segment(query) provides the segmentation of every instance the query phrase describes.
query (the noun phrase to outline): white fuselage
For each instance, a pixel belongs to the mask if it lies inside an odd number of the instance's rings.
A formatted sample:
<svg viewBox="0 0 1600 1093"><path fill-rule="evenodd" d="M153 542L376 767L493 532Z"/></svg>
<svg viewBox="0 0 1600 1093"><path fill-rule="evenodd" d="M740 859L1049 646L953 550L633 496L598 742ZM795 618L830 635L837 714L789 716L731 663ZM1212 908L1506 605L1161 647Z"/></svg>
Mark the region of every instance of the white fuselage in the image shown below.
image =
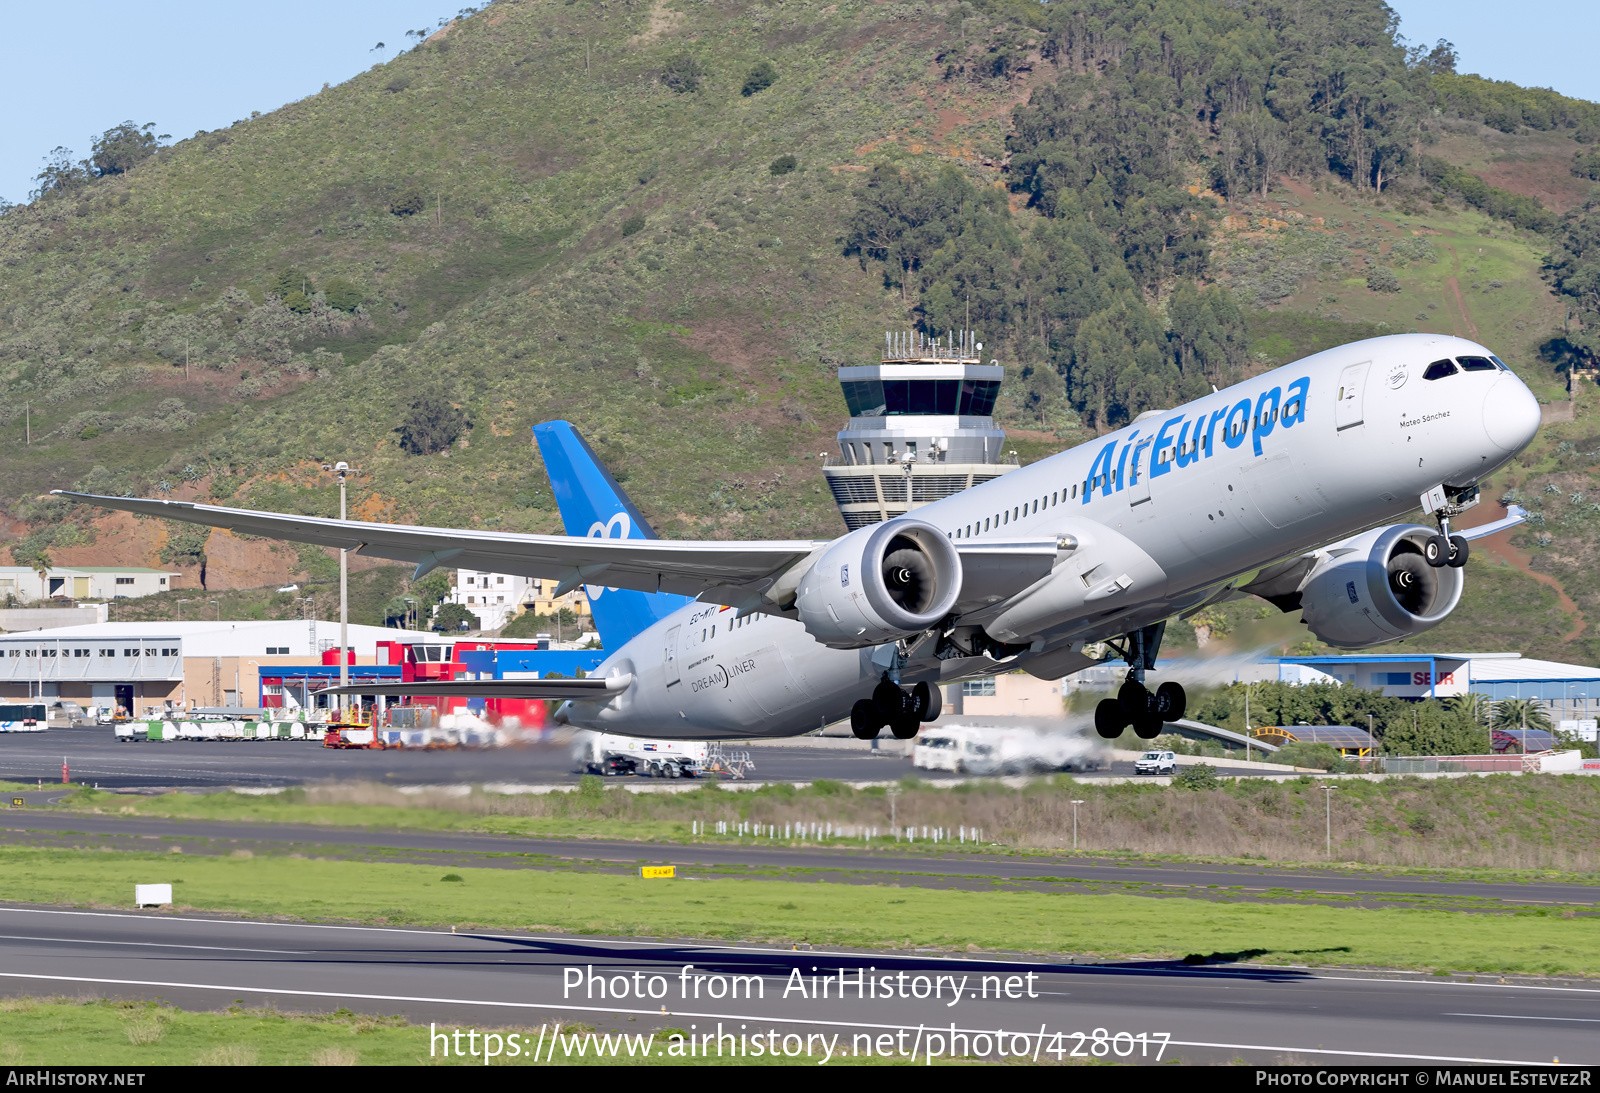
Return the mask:
<svg viewBox="0 0 1600 1093"><path fill-rule="evenodd" d="M1424 492L1439 484L1460 487L1477 483L1528 445L1538 427L1538 404L1509 370L1462 371L1433 381L1422 376L1431 362L1449 357L1492 357L1488 349L1463 339L1430 335L1402 335L1343 345L1138 422L914 512L956 542L1072 535L1079 544L1033 589L957 620L1031 650L1002 662L973 657L905 664L901 682L945 680L1027 666L1028 657L1134 631L1200 602L1223 582L1411 512ZM694 603L655 624L604 661L598 674L632 673L633 684L608 702L572 702L562 714L573 725L627 735L699 739L794 736L847 717L854 702L869 695L884 673L870 649L841 651L821 645L795 620L761 613L744 616L717 604Z"/></svg>

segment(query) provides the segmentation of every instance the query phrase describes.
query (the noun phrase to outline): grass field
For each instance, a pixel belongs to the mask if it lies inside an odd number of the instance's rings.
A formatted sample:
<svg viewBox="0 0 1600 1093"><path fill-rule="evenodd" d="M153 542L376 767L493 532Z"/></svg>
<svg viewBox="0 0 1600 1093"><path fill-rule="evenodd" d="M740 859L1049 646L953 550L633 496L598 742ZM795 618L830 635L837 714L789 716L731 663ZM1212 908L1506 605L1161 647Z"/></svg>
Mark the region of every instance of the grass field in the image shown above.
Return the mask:
<svg viewBox="0 0 1600 1093"><path fill-rule="evenodd" d="M485 1059L430 1053L433 1032L456 1028L413 1025L401 1018L359 1016L344 1010L319 1016L233 1008L221 1013L197 1013L145 1002L19 998L0 1000L0 1066L221 1066L486 1065ZM631 1032L633 1053L622 1047L600 1058L596 1046L619 1044L621 1036L592 1035L589 1025L475 1028L498 1039L490 1065L535 1065L529 1054L541 1046L540 1064L567 1065L816 1065L817 1057L683 1058L672 1054L672 1030ZM890 1065L896 1060L835 1056L828 1065Z"/></svg>
<svg viewBox="0 0 1600 1093"><path fill-rule="evenodd" d="M1600 957L1588 943L1594 923L1559 907L1506 914L1316 906L1006 890L968 891L819 883L807 885L757 879L646 881L636 877L572 872L466 868L277 857L212 857L0 847L0 864L13 897L46 904L127 908L135 883L173 883L177 908L258 917L473 929L843 945L880 949L935 948L954 951L1068 952L1103 959L1180 959L1191 955L1303 965L1365 965L1490 973L1589 974L1600 972Z"/></svg>
<svg viewBox="0 0 1600 1093"><path fill-rule="evenodd" d="M69 798L70 807L122 815L400 829L448 830L536 836L680 840L690 838L691 823L744 822L776 826L817 824L878 829L878 844L913 850L925 843L894 842L889 825L981 830L985 849L1058 851L1072 846L1073 799L1078 799L1079 845L1086 851L1278 862L1327 862L1323 797L1310 777L1279 782L1251 779L1200 791L1137 784L1105 786L1058 775L1015 789L999 783L970 783L944 789L906 778L892 802L884 787L860 789L820 780L803 789L779 783L755 791L729 792L710 782L693 792L635 794L588 778L576 792L537 795L406 793L378 784L342 784L297 788L270 797L219 793L141 797L84 790ZM1332 807L1333 861L1373 867L1487 871L1508 878L1561 875L1591 883L1600 869L1600 855L1587 834L1600 819L1600 779L1573 777L1341 780ZM824 841L861 846L859 837Z"/></svg>

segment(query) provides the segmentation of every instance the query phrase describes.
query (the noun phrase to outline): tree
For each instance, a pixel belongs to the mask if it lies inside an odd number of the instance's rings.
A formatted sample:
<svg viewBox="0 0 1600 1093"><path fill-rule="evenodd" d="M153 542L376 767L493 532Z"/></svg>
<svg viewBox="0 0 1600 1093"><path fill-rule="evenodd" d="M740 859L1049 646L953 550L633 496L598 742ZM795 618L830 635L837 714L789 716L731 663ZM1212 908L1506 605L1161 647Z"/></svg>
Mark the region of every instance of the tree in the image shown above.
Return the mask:
<svg viewBox="0 0 1600 1093"><path fill-rule="evenodd" d="M323 292L329 306L342 311L355 312L365 301L364 295L354 283L342 277L336 276L327 279L323 286Z"/></svg>
<svg viewBox="0 0 1600 1093"><path fill-rule="evenodd" d="M785 154L774 159L769 165L769 173L776 176L780 176L792 172L798 165L798 159L793 154Z"/></svg>
<svg viewBox="0 0 1600 1093"><path fill-rule="evenodd" d="M1396 293L1400 291L1402 286L1396 274L1388 267L1376 266L1368 273L1366 284L1370 291L1382 293Z"/></svg>
<svg viewBox="0 0 1600 1093"><path fill-rule="evenodd" d="M316 290L310 278L298 269L290 267L282 270L271 276L267 283L267 292L285 301L292 292L308 296Z"/></svg>
<svg viewBox="0 0 1600 1093"><path fill-rule="evenodd" d="M778 73L775 67L770 61L763 59L754 66L747 75L740 92L743 96L748 97L763 91L777 81Z"/></svg>
<svg viewBox="0 0 1600 1093"><path fill-rule="evenodd" d="M413 455L431 455L449 448L470 426L465 412L438 394L425 394L414 400L405 418L397 428L402 449Z"/></svg>
<svg viewBox="0 0 1600 1093"><path fill-rule="evenodd" d="M88 160L72 162L73 151L65 146L56 146L46 158L44 169L33 179L39 185L30 194L30 199L35 200L52 196L69 194L87 184L91 176L91 166Z"/></svg>
<svg viewBox="0 0 1600 1093"><path fill-rule="evenodd" d="M475 629L478 624L478 618L463 605L454 603L445 603L440 605L433 619L431 628L436 631L449 633L465 629Z"/></svg>
<svg viewBox="0 0 1600 1093"><path fill-rule="evenodd" d="M1505 699L1495 703L1493 717L1493 727L1497 729L1533 729L1552 731L1553 727L1547 711L1541 702L1535 699L1514 699Z"/></svg>
<svg viewBox="0 0 1600 1093"><path fill-rule="evenodd" d="M129 120L106 131L93 142L90 160L94 173L98 176L123 174L155 154L159 146L158 138L151 133L155 123L147 123L141 127Z"/></svg>
<svg viewBox="0 0 1600 1093"><path fill-rule="evenodd" d="M704 69L691 53L680 53L668 59L663 67L660 78L662 83L676 93L685 94L697 91L706 73Z"/></svg>

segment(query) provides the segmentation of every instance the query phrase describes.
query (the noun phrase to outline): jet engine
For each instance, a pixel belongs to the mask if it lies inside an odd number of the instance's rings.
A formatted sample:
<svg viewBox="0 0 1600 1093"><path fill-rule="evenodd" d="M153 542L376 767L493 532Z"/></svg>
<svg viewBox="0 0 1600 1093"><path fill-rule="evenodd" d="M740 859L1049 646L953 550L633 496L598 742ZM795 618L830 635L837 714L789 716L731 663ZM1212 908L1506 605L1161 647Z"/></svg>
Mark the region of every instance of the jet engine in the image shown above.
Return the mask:
<svg viewBox="0 0 1600 1093"><path fill-rule="evenodd" d="M954 545L937 527L922 521L906 518L860 528L832 543L799 581L794 605L808 632L825 646L844 649L873 646L921 632L938 623L952 610L962 587L962 566Z"/></svg>
<svg viewBox="0 0 1600 1093"><path fill-rule="evenodd" d="M1443 621L1457 605L1465 587L1461 568L1430 566L1422 550L1436 530L1420 525L1395 525L1370 531L1340 545L1332 558L1312 571L1300 592L1303 621L1318 639L1341 648L1358 648L1376 645L1425 632Z"/></svg>

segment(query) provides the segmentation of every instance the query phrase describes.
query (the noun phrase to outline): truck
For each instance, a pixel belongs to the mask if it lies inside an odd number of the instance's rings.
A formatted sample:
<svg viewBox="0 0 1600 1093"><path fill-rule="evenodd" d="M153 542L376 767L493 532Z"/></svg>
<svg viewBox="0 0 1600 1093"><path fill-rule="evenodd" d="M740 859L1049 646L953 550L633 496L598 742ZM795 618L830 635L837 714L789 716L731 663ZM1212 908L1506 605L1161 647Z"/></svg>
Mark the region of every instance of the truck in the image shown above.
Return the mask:
<svg viewBox="0 0 1600 1093"><path fill-rule="evenodd" d="M1080 734L1042 731L1031 726L952 725L926 728L919 734L912 756L914 766L923 769L973 775L1014 775L1063 771L1079 773L1100 769L1105 762L1100 748Z"/></svg>
<svg viewBox="0 0 1600 1093"><path fill-rule="evenodd" d="M709 745L704 741L648 740L588 731L574 733L572 754L578 772L604 776L635 775L643 777L691 778L703 775Z"/></svg>

